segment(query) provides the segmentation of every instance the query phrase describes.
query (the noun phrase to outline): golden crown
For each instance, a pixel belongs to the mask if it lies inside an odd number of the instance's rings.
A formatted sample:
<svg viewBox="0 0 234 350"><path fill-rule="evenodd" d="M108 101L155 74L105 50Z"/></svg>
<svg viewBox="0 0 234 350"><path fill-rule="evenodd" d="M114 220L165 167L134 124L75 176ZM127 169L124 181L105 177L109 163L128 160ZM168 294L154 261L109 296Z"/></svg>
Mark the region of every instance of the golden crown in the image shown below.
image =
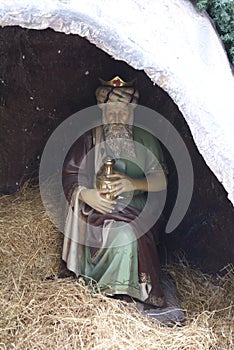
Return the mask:
<svg viewBox="0 0 234 350"><path fill-rule="evenodd" d="M117 76L112 79L113 80L105 81L103 79L99 78L100 81L103 86L118 87L130 87L134 85L136 81L136 78L129 82L126 82L123 80L118 76Z"/></svg>

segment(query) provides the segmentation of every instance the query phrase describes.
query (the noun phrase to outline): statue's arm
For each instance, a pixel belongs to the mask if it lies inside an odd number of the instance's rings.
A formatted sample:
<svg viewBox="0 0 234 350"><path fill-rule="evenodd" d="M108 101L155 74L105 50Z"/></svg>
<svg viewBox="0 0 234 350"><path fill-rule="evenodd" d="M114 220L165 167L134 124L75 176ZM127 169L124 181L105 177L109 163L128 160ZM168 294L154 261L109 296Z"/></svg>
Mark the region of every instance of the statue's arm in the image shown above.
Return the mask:
<svg viewBox="0 0 234 350"><path fill-rule="evenodd" d="M86 157L86 156L92 147L92 137L91 133L86 133L79 138L72 146L69 151L66 157L63 167L62 180L64 193L69 203L70 203L74 191L79 187L77 186L90 188L92 182L93 176L93 169L92 160Z"/></svg>

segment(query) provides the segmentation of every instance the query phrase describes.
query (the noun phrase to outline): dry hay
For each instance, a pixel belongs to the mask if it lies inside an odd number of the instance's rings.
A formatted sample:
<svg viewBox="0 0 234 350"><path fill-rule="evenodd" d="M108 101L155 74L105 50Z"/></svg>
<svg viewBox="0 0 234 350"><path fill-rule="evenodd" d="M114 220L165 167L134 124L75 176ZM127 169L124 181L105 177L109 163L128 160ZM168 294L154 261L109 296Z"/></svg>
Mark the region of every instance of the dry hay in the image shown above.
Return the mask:
<svg viewBox="0 0 234 350"><path fill-rule="evenodd" d="M184 327L167 328L151 322L140 315L134 307L92 292L80 281L72 278L60 279L48 279L49 276L58 274L62 240L62 234L58 232L47 216L41 202L38 189L33 189L26 186L18 194L11 196L4 196L0 198L1 249L1 300L0 323L0 349L20 349L24 350L51 349L98 349L149 349L166 350L234 349L232 304L234 281L234 272L231 267L227 267L227 272L223 277L213 278L191 269L184 264L178 267L167 266L167 270L173 278L177 286L178 294L187 315L187 321Z"/></svg>

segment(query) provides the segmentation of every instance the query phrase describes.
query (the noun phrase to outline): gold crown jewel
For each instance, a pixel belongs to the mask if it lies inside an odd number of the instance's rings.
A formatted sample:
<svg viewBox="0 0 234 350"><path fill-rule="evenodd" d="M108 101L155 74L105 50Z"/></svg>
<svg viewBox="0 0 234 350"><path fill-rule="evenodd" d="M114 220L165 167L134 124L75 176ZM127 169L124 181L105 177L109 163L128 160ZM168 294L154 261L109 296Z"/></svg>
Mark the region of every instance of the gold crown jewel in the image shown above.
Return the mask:
<svg viewBox="0 0 234 350"><path fill-rule="evenodd" d="M112 79L113 80L105 81L103 79L99 78L100 81L103 86L118 87L129 87L134 86L135 82L136 82L136 78L129 82L126 82L122 80L119 76L117 76Z"/></svg>

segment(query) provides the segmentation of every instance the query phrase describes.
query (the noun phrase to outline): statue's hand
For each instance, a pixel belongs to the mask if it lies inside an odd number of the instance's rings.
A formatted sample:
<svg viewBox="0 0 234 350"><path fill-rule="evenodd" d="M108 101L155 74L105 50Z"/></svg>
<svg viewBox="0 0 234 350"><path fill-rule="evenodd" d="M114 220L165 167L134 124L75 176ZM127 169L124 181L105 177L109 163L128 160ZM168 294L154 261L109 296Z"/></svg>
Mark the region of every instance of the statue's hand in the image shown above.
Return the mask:
<svg viewBox="0 0 234 350"><path fill-rule="evenodd" d="M133 179L125 174L119 173L114 173L116 174L109 175L108 178L116 177L116 175L120 178L112 183L111 185L112 189L110 192L112 193L116 196L118 196L123 193L133 191L137 189L135 183L135 179Z"/></svg>
<svg viewBox="0 0 234 350"><path fill-rule="evenodd" d="M109 213L113 211L116 201L105 198L107 197L104 195L111 192L108 190L87 189L82 189L80 193L80 199L94 209L103 214Z"/></svg>

